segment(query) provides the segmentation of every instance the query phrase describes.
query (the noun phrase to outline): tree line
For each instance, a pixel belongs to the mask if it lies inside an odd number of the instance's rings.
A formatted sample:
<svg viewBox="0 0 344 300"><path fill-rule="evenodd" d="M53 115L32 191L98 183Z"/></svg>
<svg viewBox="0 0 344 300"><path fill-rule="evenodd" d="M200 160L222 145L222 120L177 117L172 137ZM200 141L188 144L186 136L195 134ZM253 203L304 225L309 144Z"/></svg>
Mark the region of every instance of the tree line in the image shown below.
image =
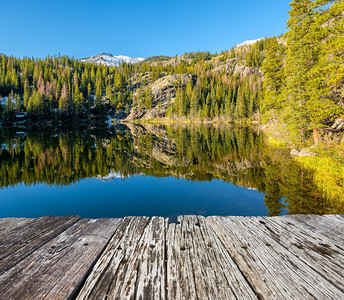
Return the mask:
<svg viewBox="0 0 344 300"><path fill-rule="evenodd" d="M0 56L0 95L4 97L0 107L1 118L2 122L12 124L18 114L25 114L28 121L35 121L72 120L76 122L82 119L87 119L105 116L108 110L113 108L122 107L127 103L130 97L126 90L125 83L131 71L132 65L124 64L118 68L110 69L104 66L84 63L66 56L50 57L43 59L24 58L20 59L12 57Z"/></svg>
<svg viewBox="0 0 344 300"><path fill-rule="evenodd" d="M63 120L75 123L103 119L109 115L114 116L120 112L125 115L134 108L147 110L159 106L166 106L165 117L179 119L236 120L264 118L268 120L277 120L286 125L294 137L305 140L313 130L315 138L319 129L330 125L336 118L344 115L344 66L343 47L344 43L343 20L344 2L324 0L295 0L291 3L290 18L287 24L288 30L283 36L264 39L250 46L236 47L218 54L212 54L208 52L189 53L179 57L152 57L136 65L124 64L115 68L85 63L65 56L40 59L0 56L0 95L4 97L0 106L1 122L10 124L21 119L32 122ZM164 103L156 100L150 85L160 78L173 74L194 74L196 79L184 84L177 84L175 93ZM249 72L233 72L235 66L248 68Z"/></svg>

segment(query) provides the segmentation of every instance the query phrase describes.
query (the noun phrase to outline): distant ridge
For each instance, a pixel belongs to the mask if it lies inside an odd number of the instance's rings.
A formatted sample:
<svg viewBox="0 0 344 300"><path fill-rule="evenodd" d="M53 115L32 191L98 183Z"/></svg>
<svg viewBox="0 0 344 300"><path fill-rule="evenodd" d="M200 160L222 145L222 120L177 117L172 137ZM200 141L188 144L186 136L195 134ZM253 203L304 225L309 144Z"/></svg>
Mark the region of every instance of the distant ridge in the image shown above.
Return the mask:
<svg viewBox="0 0 344 300"><path fill-rule="evenodd" d="M129 63L134 64L140 62L144 60L144 58L139 57L133 58L128 56L120 55L116 56L110 53L101 53L97 55L96 55L86 58L81 59L80 61L84 62L100 64L105 65L109 67L113 67L118 66L123 63Z"/></svg>

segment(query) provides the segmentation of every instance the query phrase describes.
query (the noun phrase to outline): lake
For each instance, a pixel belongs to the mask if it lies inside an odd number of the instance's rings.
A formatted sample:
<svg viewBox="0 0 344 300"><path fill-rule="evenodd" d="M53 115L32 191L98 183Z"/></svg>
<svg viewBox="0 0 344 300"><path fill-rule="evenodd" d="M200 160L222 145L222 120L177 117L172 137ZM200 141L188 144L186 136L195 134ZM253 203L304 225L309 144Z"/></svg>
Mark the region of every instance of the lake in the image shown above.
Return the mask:
<svg viewBox="0 0 344 300"><path fill-rule="evenodd" d="M266 144L263 133L255 128L236 126L171 126L131 125L118 125L108 128L61 129L47 128L25 130L1 128L0 143L0 217L36 217L44 215L78 215L91 218L137 216L163 216L175 221L178 215L192 214L205 215L271 216L287 214L312 213L316 214L333 213L341 213L339 206L323 198L315 186L313 175L300 167L290 156L288 150L274 148Z"/></svg>

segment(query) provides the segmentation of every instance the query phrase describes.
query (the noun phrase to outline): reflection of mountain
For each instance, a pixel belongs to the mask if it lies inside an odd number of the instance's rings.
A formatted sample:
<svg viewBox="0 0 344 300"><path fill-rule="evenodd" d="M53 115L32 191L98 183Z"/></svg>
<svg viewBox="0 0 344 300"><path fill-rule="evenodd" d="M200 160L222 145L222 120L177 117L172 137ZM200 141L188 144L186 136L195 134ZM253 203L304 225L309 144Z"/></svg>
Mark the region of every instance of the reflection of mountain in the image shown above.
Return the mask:
<svg viewBox="0 0 344 300"><path fill-rule="evenodd" d="M170 126L132 125L119 125L115 128L66 131L45 130L24 135L2 129L0 133L0 188L21 183L27 184L44 183L52 185L68 185L82 179L94 177L103 181L109 181L118 178L125 178L136 174L160 177L172 176L195 181L209 181L216 179L265 193L265 201L271 215L280 214L286 204L292 213L315 212L338 212L338 210L322 200L314 186L312 175L301 169L290 157L288 151L269 147L264 144L264 136L260 133L247 127L209 126ZM316 206L313 201L319 201Z"/></svg>
<svg viewBox="0 0 344 300"><path fill-rule="evenodd" d="M171 126L167 128L149 125L128 125L133 136L133 142L137 151L132 153L132 159L138 165L142 165L154 172L154 176L173 176L186 179L208 181L214 179L221 179L245 187L251 187L253 181L255 187L261 191L263 187L260 185L263 168L262 165L263 156L261 150L264 144L262 135L248 128L236 128L225 126L214 127L214 126L189 127L185 126Z"/></svg>
<svg viewBox="0 0 344 300"><path fill-rule="evenodd" d="M106 182L113 181L115 179L124 179L128 177L129 176L123 176L122 174L115 172L110 172L109 174L104 176L99 175L98 174L95 178L101 181Z"/></svg>
<svg viewBox="0 0 344 300"><path fill-rule="evenodd" d="M51 184L69 184L83 178L94 177L104 181L108 181L117 178L123 178L136 174L141 174L155 176L173 176L190 180L203 180L221 179L246 187L253 187L263 190L260 179L263 175L263 157L262 153L263 139L261 135L249 128L213 127L206 126L196 127L137 125L132 124L127 126L122 125L118 128L96 131L50 132L52 131L31 133L27 135L17 135L14 131L13 136L7 132L1 133L0 142L3 146L0 151L0 185L5 186L22 182L29 184L39 182L45 182Z"/></svg>

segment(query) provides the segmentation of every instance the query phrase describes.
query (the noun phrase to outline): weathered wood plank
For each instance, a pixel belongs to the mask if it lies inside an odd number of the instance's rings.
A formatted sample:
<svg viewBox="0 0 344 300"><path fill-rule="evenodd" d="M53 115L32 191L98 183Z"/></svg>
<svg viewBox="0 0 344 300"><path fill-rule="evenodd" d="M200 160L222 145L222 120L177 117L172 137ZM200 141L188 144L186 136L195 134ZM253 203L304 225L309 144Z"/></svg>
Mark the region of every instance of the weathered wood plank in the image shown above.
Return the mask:
<svg viewBox="0 0 344 300"><path fill-rule="evenodd" d="M179 224L170 224L168 229L167 238L167 269L168 299L257 299L256 295L247 282L225 248L217 237L213 230L205 221L204 217L188 216L178 217Z"/></svg>
<svg viewBox="0 0 344 300"><path fill-rule="evenodd" d="M121 219L103 219L93 220L83 219L75 224L41 247L14 267L0 276L0 294L2 299L66 299L76 293L86 278L91 269L120 223Z"/></svg>
<svg viewBox="0 0 344 300"><path fill-rule="evenodd" d="M295 224L296 226L304 228L317 233L317 234L327 238L331 240L334 245L340 249L344 250L344 236L343 234L344 230L344 226L338 222L333 220L331 216L325 217L314 215L288 215L282 217L287 220L292 224Z"/></svg>
<svg viewBox="0 0 344 300"><path fill-rule="evenodd" d="M7 232L7 234L0 237L0 274L2 274L35 251L37 249L78 221L81 217L75 216L60 217L50 216L33 219L32 221L21 225Z"/></svg>
<svg viewBox="0 0 344 300"><path fill-rule="evenodd" d="M47 217L36 219L0 219L0 271L0 299L64 299L68 298L89 299L255 299L338 299L344 299L344 236L344 219L342 215L322 216L303 215L278 217L212 217L182 216L178 218L180 224L169 224L167 219L154 217L151 221L144 217L130 217L120 221L115 219L83 220L73 217Z"/></svg>
<svg viewBox="0 0 344 300"><path fill-rule="evenodd" d="M168 220L163 218L153 217L151 221L145 230L139 244L139 250L137 253L128 263L131 267L132 271L139 270L136 280L136 286L132 293L138 299L166 299L166 274L165 261L166 233L168 224Z"/></svg>
<svg viewBox="0 0 344 300"><path fill-rule="evenodd" d="M208 217L207 221L212 227L223 243L239 267L241 271L250 283L261 299L344 299L344 293L325 279L292 253L258 227L253 225L244 218L236 217Z"/></svg>
<svg viewBox="0 0 344 300"><path fill-rule="evenodd" d="M333 284L339 289L344 290L344 252L333 244L332 241L325 237L318 235L316 231L311 231L292 223L287 219L283 217L260 217L258 218L245 218L244 222L249 222L259 230L269 236L295 255L311 268Z"/></svg>
<svg viewBox="0 0 344 300"><path fill-rule="evenodd" d="M10 231L17 227L19 227L32 221L34 219L26 218L0 218L0 237L6 234Z"/></svg>
<svg viewBox="0 0 344 300"><path fill-rule="evenodd" d="M335 226L340 226L342 229L344 226L344 216L342 215L323 215L322 218L326 219L331 223L329 224L333 224Z"/></svg>
<svg viewBox="0 0 344 300"><path fill-rule="evenodd" d="M164 235L164 220L161 218L155 218L151 221L145 217L130 217L124 219L102 255L94 267L90 275L86 281L77 298L79 299L153 299L163 297L164 289L163 272L162 265L163 267ZM147 274L149 268L150 273L144 281L140 283ZM153 265L148 267L149 261ZM156 296L152 296L155 292Z"/></svg>

